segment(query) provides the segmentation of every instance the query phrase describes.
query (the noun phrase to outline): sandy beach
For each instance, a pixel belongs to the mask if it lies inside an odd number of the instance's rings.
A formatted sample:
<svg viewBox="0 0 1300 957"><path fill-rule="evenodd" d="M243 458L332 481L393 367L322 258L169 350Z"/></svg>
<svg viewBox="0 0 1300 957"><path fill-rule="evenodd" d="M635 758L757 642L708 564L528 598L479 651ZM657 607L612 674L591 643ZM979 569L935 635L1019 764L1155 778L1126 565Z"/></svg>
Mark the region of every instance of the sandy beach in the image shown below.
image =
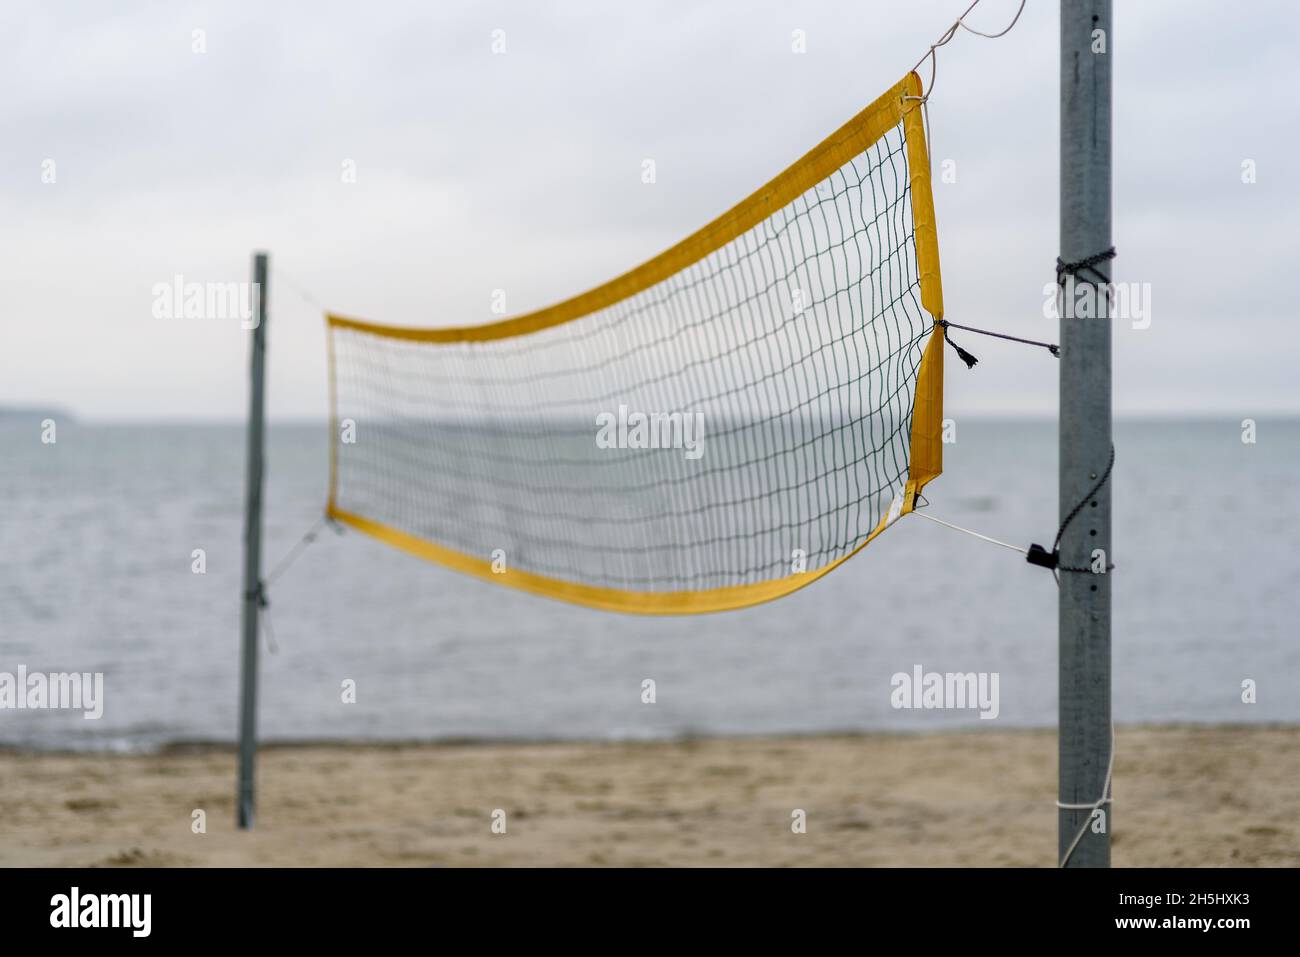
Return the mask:
<svg viewBox="0 0 1300 957"><path fill-rule="evenodd" d="M229 749L187 749L144 756L0 753L0 863L7 866L368 865L424 866L743 865L784 866L1011 865L1050 866L1054 863L1056 738L1051 731L975 731L961 733L716 739L645 743L333 745L269 746L260 755L258 824L251 834L233 828L235 755ZM1300 865L1300 727L1121 727L1116 767L1113 855L1116 866ZM806 811L806 834L791 832L793 810ZM505 810L505 834L493 833L493 812ZM196 809L206 813L206 833L192 832Z"/></svg>

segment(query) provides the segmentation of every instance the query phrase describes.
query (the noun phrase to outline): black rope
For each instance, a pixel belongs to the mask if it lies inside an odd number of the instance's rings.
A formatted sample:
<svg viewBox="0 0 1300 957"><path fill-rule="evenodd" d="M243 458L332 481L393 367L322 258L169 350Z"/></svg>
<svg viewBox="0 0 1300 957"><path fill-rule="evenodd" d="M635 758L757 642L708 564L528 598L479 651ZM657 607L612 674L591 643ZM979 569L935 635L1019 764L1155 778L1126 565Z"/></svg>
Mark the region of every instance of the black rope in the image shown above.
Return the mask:
<svg viewBox="0 0 1300 957"><path fill-rule="evenodd" d="M953 323L939 318L936 323L943 328L945 340L951 345L968 368L973 368L978 361L976 357L964 349L952 340L948 332L948 328L956 328L978 334L1047 349L1054 356L1060 358L1060 348L1058 344L1028 339L983 329ZM1101 282L1109 282L1108 278L1100 273L1095 266L1116 256L1116 251L1113 246L1104 251L1074 262L1066 262L1058 257L1057 262L1057 284L1063 287L1066 275L1075 275L1081 270L1086 269L1093 273Z"/></svg>
<svg viewBox="0 0 1300 957"><path fill-rule="evenodd" d="M1058 286L1064 286L1066 274L1075 275L1082 269L1087 269L1102 282L1109 282L1109 278L1098 271L1095 267L1102 262L1112 259L1117 255L1115 247L1111 246L1106 250L1077 261L1068 263L1059 257L1057 259L1056 269Z"/></svg>
<svg viewBox="0 0 1300 957"><path fill-rule="evenodd" d="M958 345L952 340L948 334L948 328L950 324L946 321L941 319L936 322L943 328L945 341L955 349L959 358L965 363L968 369L973 368L978 361L978 359Z"/></svg>
<svg viewBox="0 0 1300 957"><path fill-rule="evenodd" d="M1094 485L1066 516L1059 529L1054 542L1053 553L1059 556L1059 546L1066 529L1092 497L1100 490L1109 479L1115 460L1115 449L1112 443L1107 467ZM1091 567L1071 567L1058 565L1059 571L1074 572L1091 572ZM1107 565L1108 571L1115 566Z"/></svg>
<svg viewBox="0 0 1300 957"><path fill-rule="evenodd" d="M1022 338L1010 335L953 323L942 319L937 322L945 328L945 337L947 337L946 328L951 327L979 334L1047 349L1053 355L1059 358L1060 354L1059 346L1055 344Z"/></svg>
<svg viewBox="0 0 1300 957"><path fill-rule="evenodd" d="M1091 566L1064 566L1059 563L1060 544L1067 528L1083 508L1107 482L1111 474L1115 460L1115 449L1112 443L1108 463L1102 475L1066 516L1060 525L1050 552L1038 544L1032 544L1026 558L1029 563L1063 572L1084 573L1092 573ZM1107 565L1107 572L1115 567L1112 563Z"/></svg>

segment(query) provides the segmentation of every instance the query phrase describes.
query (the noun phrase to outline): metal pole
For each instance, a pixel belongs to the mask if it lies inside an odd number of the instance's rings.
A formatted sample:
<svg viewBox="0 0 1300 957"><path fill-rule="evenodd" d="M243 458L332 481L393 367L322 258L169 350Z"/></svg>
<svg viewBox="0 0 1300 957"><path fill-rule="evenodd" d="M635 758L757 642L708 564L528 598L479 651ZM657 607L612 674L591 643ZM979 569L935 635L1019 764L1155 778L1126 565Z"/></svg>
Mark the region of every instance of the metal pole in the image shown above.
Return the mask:
<svg viewBox="0 0 1300 957"><path fill-rule="evenodd" d="M267 253L257 252L253 258L253 290L251 302L255 324L252 341L245 508L239 742L239 768L237 822L240 829L251 829L254 821L255 801L256 706L258 662L258 627L261 595L261 549L264 431L264 384L267 313Z"/></svg>
<svg viewBox="0 0 1300 957"><path fill-rule="evenodd" d="M1059 503L1062 522L1079 501L1085 502L1059 545L1061 567L1096 567L1095 548L1104 550L1103 564L1111 562L1111 481L1090 497L1088 493L1106 470L1111 450L1111 346L1110 297L1098 274L1109 283L1110 262L1104 261L1074 277L1073 296L1063 295L1060 325ZM1102 252L1111 247L1111 105L1113 36L1111 0L1062 0L1060 7L1060 258L1069 264ZM1089 806L1103 796L1111 747L1111 574L1062 572L1059 593L1059 802ZM1087 809L1058 811L1059 861L1084 829L1067 867L1109 867L1110 861L1111 806L1101 805L1102 818ZM1090 295L1099 307L1088 315L1081 301Z"/></svg>

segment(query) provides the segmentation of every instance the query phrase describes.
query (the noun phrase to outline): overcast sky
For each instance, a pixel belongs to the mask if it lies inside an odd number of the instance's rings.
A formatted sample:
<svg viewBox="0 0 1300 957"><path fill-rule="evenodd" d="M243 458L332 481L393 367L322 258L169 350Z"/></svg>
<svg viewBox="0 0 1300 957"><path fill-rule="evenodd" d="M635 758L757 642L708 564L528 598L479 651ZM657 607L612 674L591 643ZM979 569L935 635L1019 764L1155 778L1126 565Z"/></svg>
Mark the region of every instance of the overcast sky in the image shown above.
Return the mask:
<svg viewBox="0 0 1300 957"><path fill-rule="evenodd" d="M4 2L0 23L0 404L55 404L90 419L238 418L245 414L248 334L230 321L153 318L153 286L178 274L197 282L246 281L253 248L272 253L269 410L273 418L322 418L326 413L324 330L318 310L288 288L286 276L332 309L381 321L426 326L491 321L491 290L504 288L511 314L542 306L619 274L707 222L788 165L906 72L968 0L666 3L419 2L345 3ZM1299 272L1300 9L1291 3L1118 1L1115 28L1115 278L1150 284L1151 327L1116 326L1115 406L1119 413L1213 412L1242 417L1300 410L1300 337L1290 280ZM998 41L963 33L941 51L930 113L934 167L954 160L956 183L934 183L948 319L1036 338L1057 338L1042 302L1057 251L1057 3L1030 0L1019 25ZM1055 413L1057 368L1045 352L979 340L963 342L984 361L972 372L948 363L948 413ZM1019 0L983 0L970 22L986 32L1003 29ZM640 182L645 158L656 161L657 183ZM807 53L792 53L792 31L805 31ZM1243 161L1254 161L1258 182L1242 183ZM342 182L343 161L355 161L356 183ZM504 31L506 53L493 54L493 31ZM207 52L192 50L201 29Z"/></svg>

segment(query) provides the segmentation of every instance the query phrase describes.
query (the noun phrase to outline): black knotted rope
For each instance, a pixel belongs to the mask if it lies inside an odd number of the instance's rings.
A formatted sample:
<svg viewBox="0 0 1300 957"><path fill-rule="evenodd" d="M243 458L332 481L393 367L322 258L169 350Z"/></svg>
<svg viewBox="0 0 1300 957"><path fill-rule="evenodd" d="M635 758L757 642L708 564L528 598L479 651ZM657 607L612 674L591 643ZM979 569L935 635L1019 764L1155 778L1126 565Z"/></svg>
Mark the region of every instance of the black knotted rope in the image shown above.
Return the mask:
<svg viewBox="0 0 1300 957"><path fill-rule="evenodd" d="M1086 269L1092 273L1102 283L1109 282L1109 278L1098 271L1095 267L1102 262L1112 259L1117 255L1115 247L1111 246L1106 250L1077 261L1067 263L1058 256L1056 264L1057 282L1058 286L1064 287L1066 275L1077 275L1079 270Z"/></svg>
<svg viewBox="0 0 1300 957"><path fill-rule="evenodd" d="M951 339L948 333L948 329L951 324L945 320L939 319L936 323L943 328L945 341L954 348L958 356L966 365L968 369L974 367L978 361L976 357L961 347Z"/></svg>

